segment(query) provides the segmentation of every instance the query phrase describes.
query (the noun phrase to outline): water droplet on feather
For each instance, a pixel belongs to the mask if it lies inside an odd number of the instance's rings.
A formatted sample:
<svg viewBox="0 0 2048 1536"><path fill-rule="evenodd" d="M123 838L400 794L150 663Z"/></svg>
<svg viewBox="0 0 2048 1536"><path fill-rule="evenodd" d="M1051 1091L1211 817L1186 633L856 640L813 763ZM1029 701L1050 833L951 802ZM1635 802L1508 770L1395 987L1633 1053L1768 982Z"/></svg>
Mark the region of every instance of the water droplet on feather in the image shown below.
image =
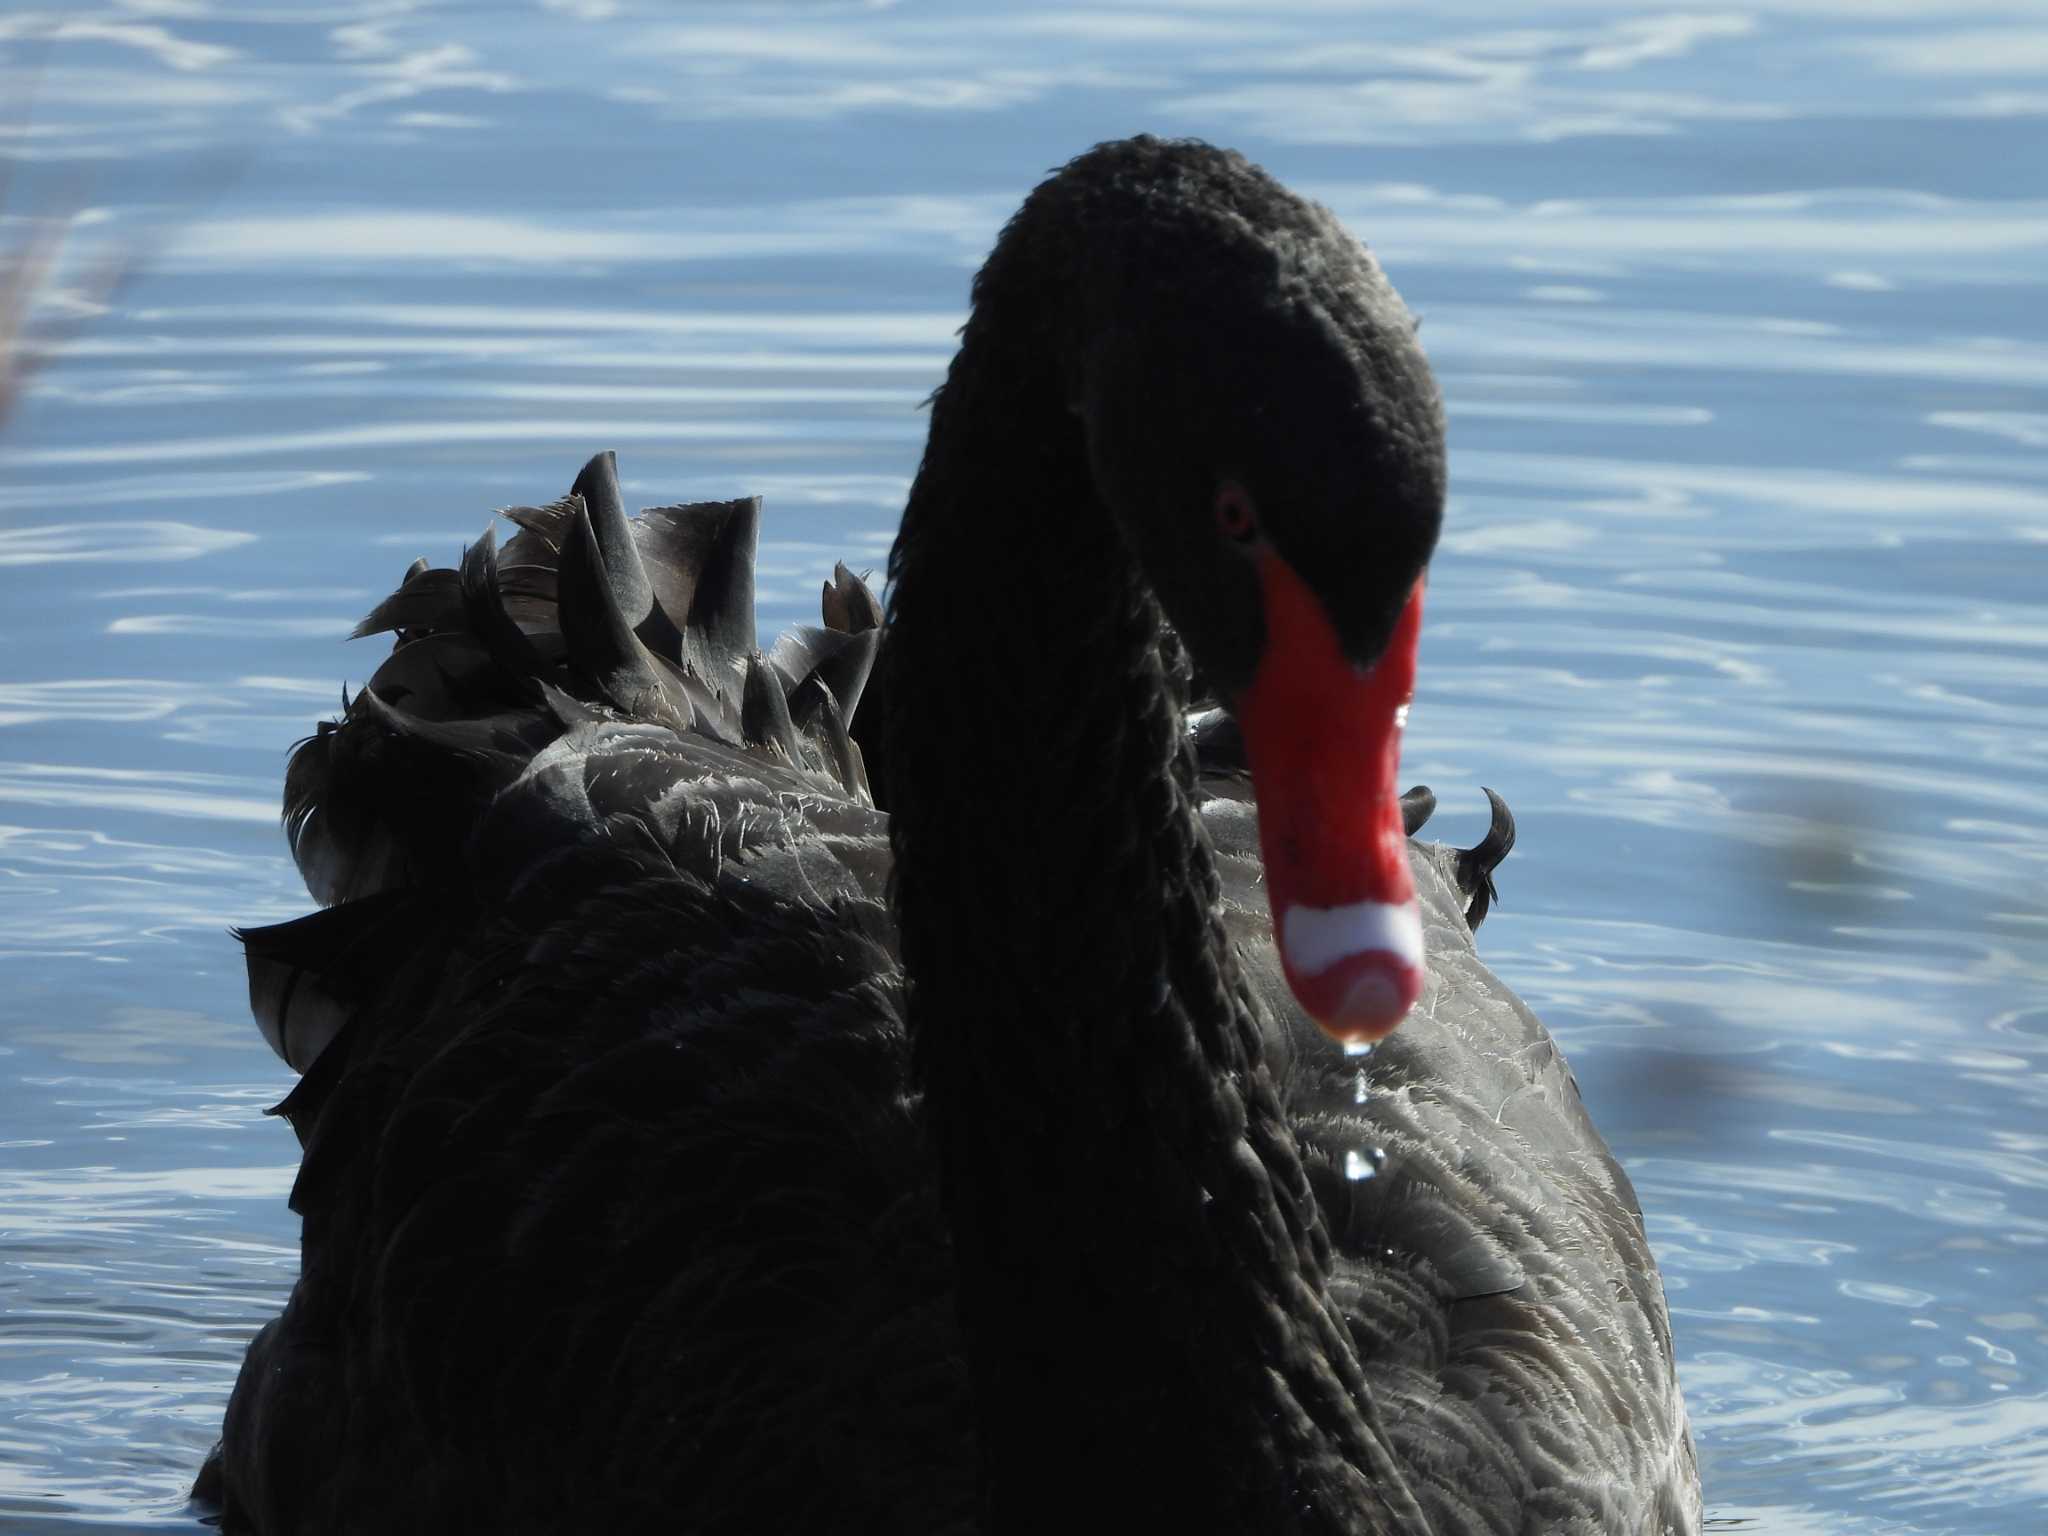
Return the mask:
<svg viewBox="0 0 2048 1536"><path fill-rule="evenodd" d="M1355 1147L1347 1151L1345 1161L1345 1178L1352 1182L1360 1182L1373 1177L1383 1168L1386 1158L1384 1150L1376 1146L1360 1148Z"/></svg>

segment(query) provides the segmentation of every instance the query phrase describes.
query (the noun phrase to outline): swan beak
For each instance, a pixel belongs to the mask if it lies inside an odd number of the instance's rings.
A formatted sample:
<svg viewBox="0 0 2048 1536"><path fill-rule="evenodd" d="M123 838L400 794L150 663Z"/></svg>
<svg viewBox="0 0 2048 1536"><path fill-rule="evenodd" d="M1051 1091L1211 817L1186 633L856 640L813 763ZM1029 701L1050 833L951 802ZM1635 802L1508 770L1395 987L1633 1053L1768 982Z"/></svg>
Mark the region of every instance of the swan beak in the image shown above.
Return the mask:
<svg viewBox="0 0 2048 1536"><path fill-rule="evenodd" d="M1299 1004L1328 1033L1345 1044L1369 1043L1390 1033L1420 997L1425 977L1423 937L1397 786L1400 735L1414 684L1424 585L1417 579L1379 659L1363 670L1348 658L1314 591L1286 561L1268 548L1260 554L1267 638L1258 670L1236 703L1253 777L1266 879L1282 969Z"/></svg>

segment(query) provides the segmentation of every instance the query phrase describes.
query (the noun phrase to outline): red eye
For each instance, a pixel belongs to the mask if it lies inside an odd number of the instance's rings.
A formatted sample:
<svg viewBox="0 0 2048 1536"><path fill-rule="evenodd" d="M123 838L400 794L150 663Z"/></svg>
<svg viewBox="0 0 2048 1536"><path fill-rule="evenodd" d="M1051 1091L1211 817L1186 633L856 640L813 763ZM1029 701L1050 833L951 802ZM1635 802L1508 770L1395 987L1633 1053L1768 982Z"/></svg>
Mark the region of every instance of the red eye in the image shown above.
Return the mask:
<svg viewBox="0 0 2048 1536"><path fill-rule="evenodd" d="M1215 515L1219 529L1227 537L1238 542L1249 542L1258 532L1257 517L1249 494L1236 482L1225 482L1218 490L1215 502Z"/></svg>

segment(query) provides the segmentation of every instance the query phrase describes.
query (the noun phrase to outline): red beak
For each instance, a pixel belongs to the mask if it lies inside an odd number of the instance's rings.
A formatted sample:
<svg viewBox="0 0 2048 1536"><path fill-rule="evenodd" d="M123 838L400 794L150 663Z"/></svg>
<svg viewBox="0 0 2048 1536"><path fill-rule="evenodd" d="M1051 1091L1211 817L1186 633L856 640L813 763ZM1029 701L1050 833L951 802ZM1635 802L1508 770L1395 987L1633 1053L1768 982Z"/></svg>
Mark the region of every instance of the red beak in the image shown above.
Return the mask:
<svg viewBox="0 0 2048 1536"><path fill-rule="evenodd" d="M1418 578L1379 661L1364 671L1349 662L1317 598L1290 565L1269 549L1261 554L1267 638L1259 669L1236 705L1254 782L1275 939L1289 986L1306 1012L1330 1035L1347 1043L1369 1043L1391 1032L1420 996L1425 976L1422 932L1396 785L1400 733L1414 685L1424 583Z"/></svg>

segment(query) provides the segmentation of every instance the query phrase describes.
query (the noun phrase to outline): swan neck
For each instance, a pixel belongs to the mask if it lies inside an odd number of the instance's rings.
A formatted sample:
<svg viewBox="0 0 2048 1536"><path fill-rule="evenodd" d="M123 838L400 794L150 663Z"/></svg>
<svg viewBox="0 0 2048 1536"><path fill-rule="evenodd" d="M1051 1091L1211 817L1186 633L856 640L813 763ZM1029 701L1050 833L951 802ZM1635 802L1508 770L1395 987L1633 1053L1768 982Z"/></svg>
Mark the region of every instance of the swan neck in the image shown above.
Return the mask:
<svg viewBox="0 0 2048 1536"><path fill-rule="evenodd" d="M1217 874L1197 814L1178 648L1090 478L1079 426L1063 405L1056 370L990 340L982 305L934 411L931 438L892 561L888 739L897 903L917 1067L950 1219L980 1422L986 1498L994 1529L1055 1530L1080 1488L1106 1486L1136 1528L1350 1530L1368 1499L1359 1466L1377 1459L1361 1417L1363 1386L1349 1336L1327 1291L1328 1239L1260 1049L1258 1020L1221 925Z"/></svg>

